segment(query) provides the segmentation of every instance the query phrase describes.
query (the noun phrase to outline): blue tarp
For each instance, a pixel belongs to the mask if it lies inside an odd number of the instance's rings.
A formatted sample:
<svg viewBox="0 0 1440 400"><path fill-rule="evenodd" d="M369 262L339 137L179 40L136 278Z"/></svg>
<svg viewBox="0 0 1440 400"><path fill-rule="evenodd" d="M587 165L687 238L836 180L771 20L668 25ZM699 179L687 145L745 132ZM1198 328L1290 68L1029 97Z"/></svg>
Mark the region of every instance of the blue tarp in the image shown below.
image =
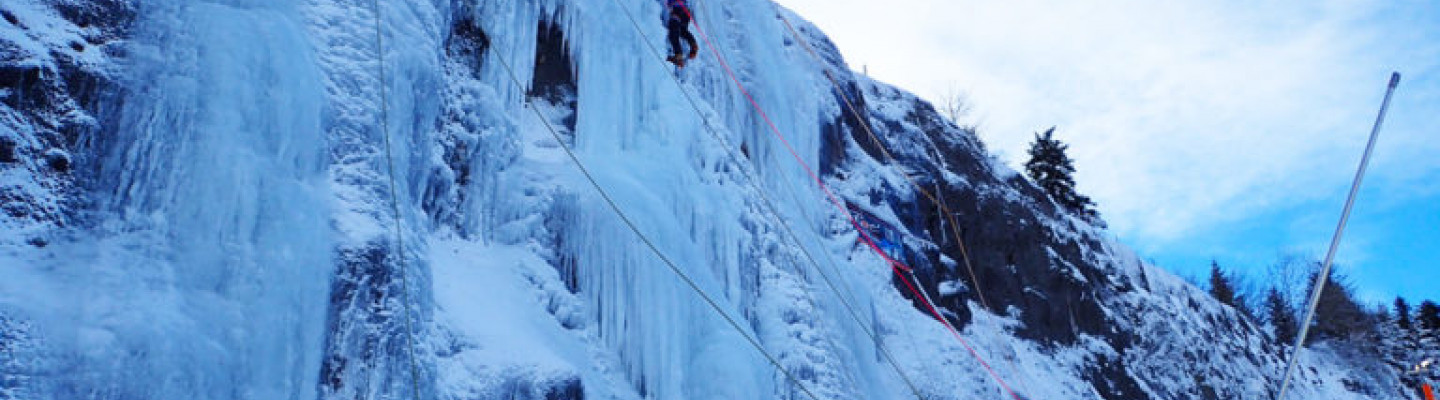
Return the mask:
<svg viewBox="0 0 1440 400"><path fill-rule="evenodd" d="M892 258L899 259L903 254L903 248L900 244L903 240L901 232L882 220L867 212L851 205L850 209L856 220L857 225L874 241L875 245ZM863 242L863 235L856 240Z"/></svg>

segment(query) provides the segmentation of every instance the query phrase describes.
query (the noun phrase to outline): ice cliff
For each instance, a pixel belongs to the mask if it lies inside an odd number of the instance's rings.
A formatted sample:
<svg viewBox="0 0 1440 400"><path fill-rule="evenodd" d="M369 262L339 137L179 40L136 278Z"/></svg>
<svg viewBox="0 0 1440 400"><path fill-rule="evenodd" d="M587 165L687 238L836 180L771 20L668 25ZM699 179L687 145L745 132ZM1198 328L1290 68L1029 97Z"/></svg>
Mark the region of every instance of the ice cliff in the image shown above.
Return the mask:
<svg viewBox="0 0 1440 400"><path fill-rule="evenodd" d="M747 399L1010 398L996 378L1027 399L1261 399L1271 397L1286 351L1259 325L1180 279L1144 262L1102 230L1064 213L1029 182L992 158L973 132L955 126L911 94L852 72L822 32L768 0L694 1L695 18L705 34L700 58L678 74L654 50L664 48L660 3L650 0L155 0L12 0L0 5L0 310L0 399ZM1390 368L1321 343L1304 355L1295 398L1413 398ZM898 275L861 241L846 208L880 229L914 275ZM934 300L966 340L957 342L925 309L922 299ZM719 54L768 117L761 117L724 69ZM814 170L845 205L835 207L805 169Z"/></svg>

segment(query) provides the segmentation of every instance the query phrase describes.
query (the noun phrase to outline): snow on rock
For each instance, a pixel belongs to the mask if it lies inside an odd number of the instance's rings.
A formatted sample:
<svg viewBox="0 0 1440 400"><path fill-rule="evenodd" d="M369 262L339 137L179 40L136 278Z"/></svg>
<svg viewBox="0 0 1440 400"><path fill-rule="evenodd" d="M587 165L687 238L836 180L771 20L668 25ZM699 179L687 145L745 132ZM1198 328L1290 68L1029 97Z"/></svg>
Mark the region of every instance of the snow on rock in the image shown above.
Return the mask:
<svg viewBox="0 0 1440 400"><path fill-rule="evenodd" d="M133 17L133 5L107 1L97 2L19 0L0 5L0 118L0 251L19 245L42 247L49 243L54 230L74 222L67 202L75 201L78 179L69 150L83 147L99 127L97 100L114 87L117 71L114 59L124 46L121 35Z"/></svg>

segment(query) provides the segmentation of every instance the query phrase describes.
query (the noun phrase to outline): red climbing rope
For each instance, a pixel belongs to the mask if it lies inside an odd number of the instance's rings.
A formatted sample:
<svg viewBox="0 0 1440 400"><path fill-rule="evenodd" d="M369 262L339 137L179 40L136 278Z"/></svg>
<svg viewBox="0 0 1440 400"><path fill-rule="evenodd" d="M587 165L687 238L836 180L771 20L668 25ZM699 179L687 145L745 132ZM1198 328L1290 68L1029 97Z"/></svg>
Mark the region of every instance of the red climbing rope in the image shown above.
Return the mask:
<svg viewBox="0 0 1440 400"><path fill-rule="evenodd" d="M696 27L697 31L720 62L722 66L733 82L779 139L792 156L796 159L811 179L815 181L833 204L842 211L854 228L859 232L864 243L891 265L908 272L911 268L892 258L879 247L867 231L861 227L857 219L804 160L781 133L778 128L763 109L738 79L725 60L708 36L690 14L690 10L685 7L685 11L691 18L692 22Z"/></svg>
<svg viewBox="0 0 1440 400"><path fill-rule="evenodd" d="M701 37L719 62L725 72L783 145L827 196L831 203L841 211L860 235L866 245L888 263L917 300L924 304L933 317L940 321L959 342L999 384L1003 390L1016 400L1022 400L980 355L938 311L935 307L909 280L905 279L907 273L913 274L912 268L892 258L877 245L866 230L862 228L854 215L838 198L797 152L735 74L724 57L695 19L687 7L684 9Z"/></svg>

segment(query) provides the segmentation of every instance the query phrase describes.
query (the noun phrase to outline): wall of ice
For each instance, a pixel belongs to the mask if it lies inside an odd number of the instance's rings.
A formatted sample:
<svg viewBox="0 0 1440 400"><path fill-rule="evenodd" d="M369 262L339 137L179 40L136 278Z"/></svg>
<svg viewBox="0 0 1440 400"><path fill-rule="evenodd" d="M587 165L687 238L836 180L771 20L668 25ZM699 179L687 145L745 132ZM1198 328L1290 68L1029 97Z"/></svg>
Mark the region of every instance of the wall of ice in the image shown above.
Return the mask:
<svg viewBox="0 0 1440 400"><path fill-rule="evenodd" d="M315 397L334 238L326 218L331 209L325 176L326 135L320 128L324 101L307 34L292 4L236 2L156 2L140 7L120 65L122 93L112 95L100 129L84 137L77 146L83 210L76 227L49 246L5 254L5 310L31 322L42 350L29 391L36 398L241 398L294 399Z"/></svg>
<svg viewBox="0 0 1440 400"><path fill-rule="evenodd" d="M975 137L947 124L911 95L852 74L820 32L767 0L693 1L701 56L680 72L666 63L660 2L651 0L207 0L145 1L18 0L4 5L3 43L22 43L27 59L0 59L0 69L23 64L64 71L64 54L105 79L66 75L93 91L68 108L28 109L6 88L0 134L67 150L75 166L25 195L64 217L22 227L0 240L0 398L139 399L465 399L1002 398L1001 388L960 343L898 290L886 262L857 244L857 234L806 172L818 170L841 198L901 229L909 259L923 261L920 281L933 292L991 368L1029 398L1098 398L1097 383L1124 373L1123 360L1145 365L1151 394L1194 394L1185 372L1145 363L1152 350L1117 347L1101 314L1159 307L1145 315L1200 315L1155 299L1204 297L1072 219L1052 216L1013 172L990 162ZM929 183L994 205L982 226L1025 226L1034 237L1065 242L1074 265L1035 239L1035 276L1008 277L1015 304L1075 296L1084 303L1009 308L997 317L967 299L971 289L917 216L924 210L900 174L936 170ZM858 136L858 119L846 115L824 70L834 72L868 118L906 165L889 164ZM37 140L20 116L46 111L86 123L67 140ZM1213 331L1156 317L1131 324L1154 334L1160 350L1190 351L1171 344ZM82 57L68 38L84 38L98 28L123 39ZM1267 369L1266 358L1245 369L1215 367L1215 375L1238 381ZM1235 332L1229 353L1256 352L1259 335ZM1052 344L1016 339L1017 331L1065 330ZM1315 394L1340 381L1339 367L1323 370ZM123 22L97 23L73 15L101 15L122 10ZM35 180L6 165L0 184ZM1015 272L1013 261L981 271L999 279ZM1084 330L1074 328L1079 305L1095 315ZM1235 317L1216 304L1202 314L1211 320ZM790 35L781 16L801 26L803 39ZM1126 284L1085 290L1085 279ZM728 66L766 116L732 82ZM798 39L818 48L820 60L809 57ZM1073 281L1041 287L1052 275Z"/></svg>

